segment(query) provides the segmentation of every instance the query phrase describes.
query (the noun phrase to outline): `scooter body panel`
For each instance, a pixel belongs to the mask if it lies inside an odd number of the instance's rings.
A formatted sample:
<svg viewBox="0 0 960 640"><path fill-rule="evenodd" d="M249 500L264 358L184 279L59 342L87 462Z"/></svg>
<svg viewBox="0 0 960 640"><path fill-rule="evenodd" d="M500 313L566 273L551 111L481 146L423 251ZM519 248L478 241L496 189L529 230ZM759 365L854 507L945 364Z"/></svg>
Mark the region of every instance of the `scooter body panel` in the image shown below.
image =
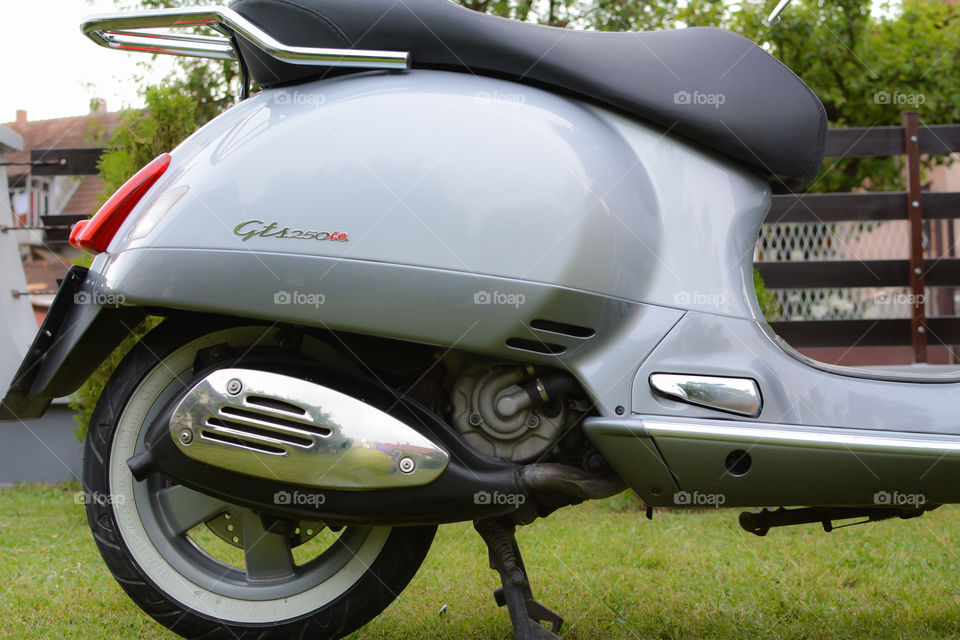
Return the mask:
<svg viewBox="0 0 960 640"><path fill-rule="evenodd" d="M135 212L109 249L111 253L160 248L218 250L376 261L386 270L398 264L543 283L643 303L751 317L755 313L743 288L752 281L741 272L751 263L740 238L754 232L768 204L768 189L760 179L664 132L571 99L514 83L447 72L420 71L399 75L368 73L257 94L212 122L174 151L171 171L152 192L158 194L184 184L189 191L142 238L128 238L139 214ZM261 267L258 273L237 274L246 286L277 290L277 277Z"/></svg>
<svg viewBox="0 0 960 640"><path fill-rule="evenodd" d="M500 80L439 71L419 71L402 74L366 73L258 94L209 123L174 151L171 167L117 234L107 257L93 265L101 295L122 296L127 304L261 318L468 349L483 354L570 367L606 412L629 404L632 372L688 308L753 318L751 255L736 238L755 233L768 203L769 189L758 177L663 131L566 97ZM160 195L188 188L166 211L151 206ZM573 326L573 333L555 330L556 323ZM541 330L539 320L553 323L553 330Z"/></svg>

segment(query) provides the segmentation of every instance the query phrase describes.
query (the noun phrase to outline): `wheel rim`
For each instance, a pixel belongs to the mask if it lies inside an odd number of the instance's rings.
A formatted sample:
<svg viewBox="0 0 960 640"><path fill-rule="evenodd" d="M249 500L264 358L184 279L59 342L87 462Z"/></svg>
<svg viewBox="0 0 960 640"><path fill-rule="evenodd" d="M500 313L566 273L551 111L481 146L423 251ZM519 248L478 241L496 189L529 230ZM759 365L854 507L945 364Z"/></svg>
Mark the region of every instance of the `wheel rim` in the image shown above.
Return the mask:
<svg viewBox="0 0 960 640"><path fill-rule="evenodd" d="M186 607L223 620L251 623L266 623L305 615L335 600L360 579L382 550L391 529L383 527L348 527L339 534L325 530L305 553L298 546L296 558L288 535L266 529L258 514L179 485L169 485L157 476L135 482L125 461L143 450L147 427L168 400L185 386L197 351L227 341L231 347L271 346L277 342L278 330L261 327L246 327L215 332L192 341L167 356L146 375L129 398L119 418L110 453L109 476L114 512L121 535L130 553L155 585ZM201 535L206 523L223 515L230 512L237 534L235 542L242 546L242 562L232 562L211 550L209 542L215 537Z"/></svg>

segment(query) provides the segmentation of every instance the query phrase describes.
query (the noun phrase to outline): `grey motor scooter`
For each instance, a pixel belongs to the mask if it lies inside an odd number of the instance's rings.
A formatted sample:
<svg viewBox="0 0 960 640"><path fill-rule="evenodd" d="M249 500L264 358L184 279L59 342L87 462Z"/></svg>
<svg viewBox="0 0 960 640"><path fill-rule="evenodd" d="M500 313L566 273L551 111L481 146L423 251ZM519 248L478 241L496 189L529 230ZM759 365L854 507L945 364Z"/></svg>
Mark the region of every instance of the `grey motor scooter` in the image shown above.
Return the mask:
<svg viewBox="0 0 960 640"><path fill-rule="evenodd" d="M757 308L752 279L752 250L774 186L801 184L820 170L827 119L820 101L793 73L756 45L730 32L701 28L645 33L571 32L480 15L442 0L238 0L228 8L171 9L93 16L83 31L104 47L239 61L246 98L143 169L70 237L73 244L97 254L90 269L72 268L3 401L0 419L40 417L52 399L72 393L148 314L166 319L131 351L109 380L89 427L84 472L88 519L104 560L132 599L158 621L187 638L341 638L380 614L416 573L441 522L473 521L504 584L497 594L519 639L556 638L563 621L535 600L513 531L558 509L632 488L651 506L781 507L744 513L740 523L755 535L788 524L917 517L940 504L960 502L960 375L834 368L800 356L770 331ZM158 32L156 28L210 26L214 36ZM243 560L213 553L210 541L225 545ZM251 77L263 90L246 96Z"/></svg>

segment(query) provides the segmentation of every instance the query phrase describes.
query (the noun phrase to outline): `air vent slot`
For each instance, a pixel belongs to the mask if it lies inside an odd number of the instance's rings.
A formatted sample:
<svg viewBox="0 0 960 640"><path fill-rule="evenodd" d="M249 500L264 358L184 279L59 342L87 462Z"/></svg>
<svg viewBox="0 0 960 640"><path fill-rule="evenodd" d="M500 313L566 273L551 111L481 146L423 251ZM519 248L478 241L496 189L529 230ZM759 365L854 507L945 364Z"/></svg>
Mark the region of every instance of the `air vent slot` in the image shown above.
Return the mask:
<svg viewBox="0 0 960 640"><path fill-rule="evenodd" d="M551 355L558 355L563 353L567 350L567 346L520 338L511 338L506 341L506 345L511 348L535 353Z"/></svg>
<svg viewBox="0 0 960 640"><path fill-rule="evenodd" d="M530 322L530 327L538 331L546 332L584 339L593 337L596 332L594 329L586 327L542 319L535 319Z"/></svg>
<svg viewBox="0 0 960 640"><path fill-rule="evenodd" d="M285 451L281 448L254 441L249 441L241 438L223 434L204 429L201 432L201 436L205 439L210 440L245 449L273 455L284 455Z"/></svg>
<svg viewBox="0 0 960 640"><path fill-rule="evenodd" d="M242 419L255 421L283 428L296 429L309 432L322 437L328 437L332 432L329 428L302 422L273 414L267 414L232 406L223 406L220 410L220 414L236 417Z"/></svg>
<svg viewBox="0 0 960 640"><path fill-rule="evenodd" d="M309 447L315 443L312 439L287 432L280 432L243 423L213 417L209 417L207 421L208 426L225 428L240 432L255 438L265 438L285 442L294 446Z"/></svg>
<svg viewBox="0 0 960 640"><path fill-rule="evenodd" d="M245 399L248 404L263 407L263 408L291 413L298 415L306 415L306 410L300 407L290 403L273 398L263 396L249 395Z"/></svg>

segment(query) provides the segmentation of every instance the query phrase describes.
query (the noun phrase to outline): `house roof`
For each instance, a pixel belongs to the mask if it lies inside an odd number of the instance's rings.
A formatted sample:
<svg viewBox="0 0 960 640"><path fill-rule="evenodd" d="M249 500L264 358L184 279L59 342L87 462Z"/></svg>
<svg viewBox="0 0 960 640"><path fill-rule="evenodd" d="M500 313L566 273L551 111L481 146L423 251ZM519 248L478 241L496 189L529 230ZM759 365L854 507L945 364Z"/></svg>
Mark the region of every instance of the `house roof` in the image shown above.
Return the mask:
<svg viewBox="0 0 960 640"><path fill-rule="evenodd" d="M98 111L82 116L33 121L27 120L24 113L17 121L3 124L23 136L23 151L5 153L5 162L30 162L30 149L87 148L103 147L121 118L121 114L117 112ZM28 172L28 166L9 166L8 171L11 180ZM95 132L102 127L104 135L96 137Z"/></svg>
<svg viewBox="0 0 960 640"><path fill-rule="evenodd" d="M99 195L104 191L104 184L99 176L90 175L83 177L79 186L59 213L66 214L93 214L98 208Z"/></svg>

